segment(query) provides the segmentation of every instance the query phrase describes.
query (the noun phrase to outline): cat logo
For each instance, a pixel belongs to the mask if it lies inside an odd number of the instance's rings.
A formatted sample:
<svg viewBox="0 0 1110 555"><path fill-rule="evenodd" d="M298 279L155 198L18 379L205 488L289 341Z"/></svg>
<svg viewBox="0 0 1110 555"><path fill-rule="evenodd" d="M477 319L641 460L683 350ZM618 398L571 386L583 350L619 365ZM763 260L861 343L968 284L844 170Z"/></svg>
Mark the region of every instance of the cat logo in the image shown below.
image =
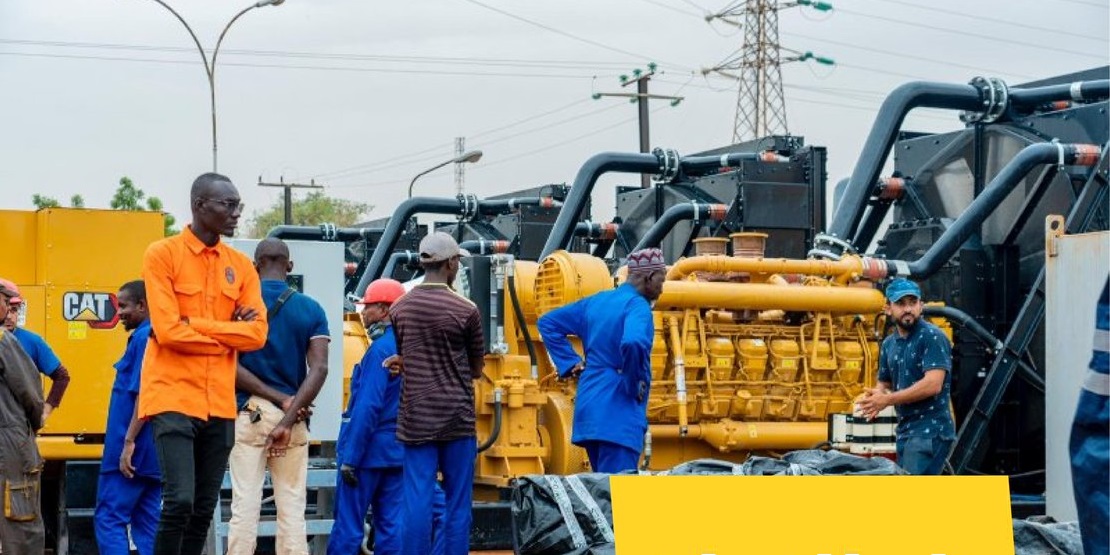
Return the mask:
<svg viewBox="0 0 1110 555"><path fill-rule="evenodd" d="M76 322L86 322L91 329L110 329L115 327L119 320L118 302L115 294L95 292L66 292L62 298L63 319L67 321Z"/></svg>

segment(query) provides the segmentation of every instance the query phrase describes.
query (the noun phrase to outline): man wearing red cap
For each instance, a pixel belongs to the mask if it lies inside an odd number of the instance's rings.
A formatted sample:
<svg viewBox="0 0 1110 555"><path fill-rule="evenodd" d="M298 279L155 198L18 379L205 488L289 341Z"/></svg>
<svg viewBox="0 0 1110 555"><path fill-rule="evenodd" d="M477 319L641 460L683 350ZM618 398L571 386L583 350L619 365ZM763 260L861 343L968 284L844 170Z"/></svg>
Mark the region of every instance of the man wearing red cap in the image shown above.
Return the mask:
<svg viewBox="0 0 1110 555"><path fill-rule="evenodd" d="M43 406L41 386L33 363L12 335L0 329L0 483L3 487L0 491L0 505L5 510L0 519L0 539L5 555L38 555L44 552L44 529L41 515L39 490L42 462L35 440L35 432L41 427ZM9 301L18 294L0 283L0 317L6 318L10 309Z"/></svg>
<svg viewBox="0 0 1110 555"><path fill-rule="evenodd" d="M15 294L10 300L11 309L3 321L4 328L11 332L34 363L39 372L51 379L51 388L46 397L42 418L42 426L53 410L59 407L70 382L70 375L49 345L40 335L18 326L19 314L24 302L16 285L7 279L0 278L0 285Z"/></svg>
<svg viewBox="0 0 1110 555"><path fill-rule="evenodd" d="M329 538L327 553L331 555L351 555L358 553L364 534L363 525L368 508L372 507L374 536L373 551L379 555L395 555L401 552L403 512L402 495L402 467L404 451L396 436L397 420L402 377L382 366L384 361L397 353L396 341L390 317L391 306L406 292L401 283L391 279L379 279L369 283L362 300L361 318L372 342L362 359L352 371L349 402L337 443L337 462L341 467L335 495L335 523ZM433 546L433 553L442 553Z"/></svg>
<svg viewBox="0 0 1110 555"><path fill-rule="evenodd" d="M654 337L654 327L650 303L661 295L666 269L662 251L656 247L632 252L627 259L628 280L615 290L605 291L549 312L539 319L538 327L545 346L561 378L578 377L573 425L572 442L586 449L593 471L613 473L636 469L647 428L646 409L651 380L650 356ZM572 347L568 339L571 334L582 340L585 356L584 361Z"/></svg>

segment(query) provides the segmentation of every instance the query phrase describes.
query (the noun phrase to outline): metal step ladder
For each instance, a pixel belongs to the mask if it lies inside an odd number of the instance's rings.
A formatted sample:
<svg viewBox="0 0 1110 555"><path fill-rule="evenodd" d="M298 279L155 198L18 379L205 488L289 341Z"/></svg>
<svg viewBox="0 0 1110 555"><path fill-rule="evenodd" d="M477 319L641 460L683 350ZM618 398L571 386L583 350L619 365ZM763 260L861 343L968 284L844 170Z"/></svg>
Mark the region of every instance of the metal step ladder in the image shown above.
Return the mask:
<svg viewBox="0 0 1110 555"><path fill-rule="evenodd" d="M334 524L333 511L334 492L337 476L334 460L326 459L310 459L307 473L306 486L309 501L306 506L306 532L312 539L309 543L310 552L314 555L324 555L326 551L327 538ZM222 555L226 552L229 529L231 493L231 480L230 471L225 471L219 498L214 511L213 523L209 531L207 554L212 555ZM257 533L258 538L271 538L277 535L276 508L273 502L270 473L266 471L263 489L264 498Z"/></svg>

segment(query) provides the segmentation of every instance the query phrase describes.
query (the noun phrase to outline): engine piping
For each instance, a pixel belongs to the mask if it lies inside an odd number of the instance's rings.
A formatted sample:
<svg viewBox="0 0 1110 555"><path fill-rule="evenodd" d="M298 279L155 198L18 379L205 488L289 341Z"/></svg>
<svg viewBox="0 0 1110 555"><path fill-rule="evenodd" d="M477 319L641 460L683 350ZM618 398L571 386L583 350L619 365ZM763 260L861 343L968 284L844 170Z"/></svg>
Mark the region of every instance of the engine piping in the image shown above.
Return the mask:
<svg viewBox="0 0 1110 555"><path fill-rule="evenodd" d="M562 209L541 252L541 260L557 250L566 248L572 236L574 229L598 179L606 173L617 172L659 175L662 182L670 182L682 175L694 176L707 174L724 168L738 166L744 161L787 162L789 158L770 152L758 152L728 153L718 156L697 156L681 158L676 151L656 148L651 154L609 152L598 154L588 159L578 172Z"/></svg>
<svg viewBox="0 0 1110 555"><path fill-rule="evenodd" d="M680 221L710 219L717 221L723 220L727 212L727 206L722 204L699 203L695 201L676 205L667 209L645 234L635 246L632 251L659 246L662 241Z"/></svg>
<svg viewBox="0 0 1110 555"><path fill-rule="evenodd" d="M967 123L991 123L1004 116L1011 108L1032 109L1047 102L1080 98L1087 101L1106 97L1110 92L1110 80L1101 80L1023 89L1009 89L1001 80L978 77L966 85L926 82L911 82L898 87L884 101L862 149L862 153L852 173L828 232L817 237L811 256L837 256L856 252L856 246L846 242L853 237L866 209L869 193L889 155L906 114L911 110L918 107L964 110L962 118Z"/></svg>

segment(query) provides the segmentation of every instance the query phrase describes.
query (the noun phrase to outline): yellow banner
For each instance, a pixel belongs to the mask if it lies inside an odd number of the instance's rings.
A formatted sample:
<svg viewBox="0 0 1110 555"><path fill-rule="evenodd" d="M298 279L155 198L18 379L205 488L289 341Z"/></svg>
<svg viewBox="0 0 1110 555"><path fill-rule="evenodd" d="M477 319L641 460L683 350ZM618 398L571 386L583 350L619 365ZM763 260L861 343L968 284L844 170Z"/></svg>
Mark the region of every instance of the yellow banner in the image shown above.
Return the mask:
<svg viewBox="0 0 1110 555"><path fill-rule="evenodd" d="M617 555L1013 555L1014 548L1007 476L611 476L610 478Z"/></svg>

